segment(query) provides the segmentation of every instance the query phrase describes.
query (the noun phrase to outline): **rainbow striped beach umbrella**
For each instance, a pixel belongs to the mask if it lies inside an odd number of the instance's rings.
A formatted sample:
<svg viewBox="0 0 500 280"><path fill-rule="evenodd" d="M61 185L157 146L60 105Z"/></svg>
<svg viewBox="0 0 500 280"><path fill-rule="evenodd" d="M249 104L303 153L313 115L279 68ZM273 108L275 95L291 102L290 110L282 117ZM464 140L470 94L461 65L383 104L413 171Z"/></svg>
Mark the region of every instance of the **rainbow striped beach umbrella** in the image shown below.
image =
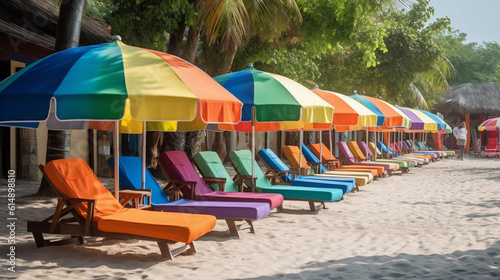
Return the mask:
<svg viewBox="0 0 500 280"><path fill-rule="evenodd" d="M115 155L118 154L118 132L122 118L121 125L125 127L132 121L188 121L199 120L205 123L223 123L234 124L240 122L242 103L204 72L193 65L177 57L156 51L125 45L118 39L109 43L73 48L55 53L29 65L0 83L0 125L17 125L31 127L36 123L49 120L47 127L54 129L72 129L66 124L78 121L113 121L115 125ZM115 193L118 198L118 161L119 157L115 156ZM52 119L55 127L48 124Z"/></svg>
<svg viewBox="0 0 500 280"><path fill-rule="evenodd" d="M135 120L166 121L192 121L198 114L203 121L209 123L236 123L240 121L242 103L205 73L193 65L177 57L160 52L126 45L117 40L109 43L73 48L58 52L29 65L0 83L0 122L38 122L47 120L52 105L57 119L62 121L77 120L121 120L125 114L126 100L130 101L130 115Z"/></svg>

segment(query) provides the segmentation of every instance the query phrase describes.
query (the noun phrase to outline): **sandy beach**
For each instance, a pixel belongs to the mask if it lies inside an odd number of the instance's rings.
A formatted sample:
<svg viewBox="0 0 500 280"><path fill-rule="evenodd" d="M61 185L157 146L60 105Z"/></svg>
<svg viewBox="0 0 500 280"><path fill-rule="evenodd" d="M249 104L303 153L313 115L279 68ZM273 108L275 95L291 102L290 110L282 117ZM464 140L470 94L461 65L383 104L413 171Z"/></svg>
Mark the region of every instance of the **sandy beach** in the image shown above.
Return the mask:
<svg viewBox="0 0 500 280"><path fill-rule="evenodd" d="M26 220L41 220L53 214L56 199L27 197L37 191L39 182L16 181L15 272L9 271L7 238L9 233L6 226L2 226L0 251L3 259L0 278L5 279L271 279L500 279L500 159L467 157L464 161L453 159L444 159L419 168L411 168L410 173L378 179L362 188L359 192L350 193L340 202L330 203L316 214L307 211L308 203L284 201L284 212L274 212L268 217L255 222L256 235L248 232L248 225L241 223L240 239L228 237L227 225L219 220L215 229L195 242L198 251L196 255L178 256L174 262L163 259L155 242L131 240L116 240L88 238L85 245L75 244L37 248L31 234L26 232ZM7 224L7 180L2 180L0 206L3 224Z"/></svg>

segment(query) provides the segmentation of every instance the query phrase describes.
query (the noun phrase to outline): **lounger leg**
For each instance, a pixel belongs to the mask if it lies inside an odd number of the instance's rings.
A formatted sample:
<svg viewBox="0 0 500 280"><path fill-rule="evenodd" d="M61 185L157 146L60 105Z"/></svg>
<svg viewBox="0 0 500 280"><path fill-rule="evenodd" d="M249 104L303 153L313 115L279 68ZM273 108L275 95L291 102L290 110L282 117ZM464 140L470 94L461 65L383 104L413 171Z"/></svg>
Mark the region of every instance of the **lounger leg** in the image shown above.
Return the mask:
<svg viewBox="0 0 500 280"><path fill-rule="evenodd" d="M316 208L313 201L309 201L310 210L313 212L317 212Z"/></svg>
<svg viewBox="0 0 500 280"><path fill-rule="evenodd" d="M283 205L281 205L277 207L277 211L279 212L284 210Z"/></svg>
<svg viewBox="0 0 500 280"><path fill-rule="evenodd" d="M32 232L34 238L36 243L37 247L45 247L46 245L46 243L41 232Z"/></svg>
<svg viewBox="0 0 500 280"><path fill-rule="evenodd" d="M327 209L325 203L326 202L321 202L321 204L323 207L323 209Z"/></svg>
<svg viewBox="0 0 500 280"><path fill-rule="evenodd" d="M245 221L247 222L250 227L250 233L251 233L255 234L254 225L253 227L253 222L250 220L246 219Z"/></svg>
<svg viewBox="0 0 500 280"><path fill-rule="evenodd" d="M171 250L169 247L168 243L165 241L157 241L157 243L160 249L162 256L174 261L174 257L184 252L187 254L192 254L196 253L196 249L193 242L186 244L185 244L178 248Z"/></svg>
<svg viewBox="0 0 500 280"><path fill-rule="evenodd" d="M231 236L236 236L234 237L240 238L237 228L235 224L235 220L233 219L226 219L226 222L228 226L230 233Z"/></svg>
<svg viewBox="0 0 500 280"><path fill-rule="evenodd" d="M167 258L173 261L173 257L172 252L171 252L168 244L164 241L157 241L157 243L158 245L162 256Z"/></svg>

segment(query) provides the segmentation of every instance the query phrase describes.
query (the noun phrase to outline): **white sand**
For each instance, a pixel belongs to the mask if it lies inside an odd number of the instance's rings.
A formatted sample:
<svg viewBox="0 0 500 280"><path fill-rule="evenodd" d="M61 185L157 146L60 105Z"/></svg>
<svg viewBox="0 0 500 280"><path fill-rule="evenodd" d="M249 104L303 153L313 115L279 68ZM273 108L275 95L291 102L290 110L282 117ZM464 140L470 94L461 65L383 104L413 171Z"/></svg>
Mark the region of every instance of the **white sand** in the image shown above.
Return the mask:
<svg viewBox="0 0 500 280"><path fill-rule="evenodd" d="M284 201L285 213L272 213L270 217L255 222L257 234L250 234L247 229L241 231L241 239L229 238L225 223L219 220L214 231L196 241L197 255L178 256L174 262L162 260L155 242L129 240L125 241L88 239L87 245L68 245L37 248L31 235L26 230L26 220L40 220L52 214L56 200L22 197L37 191L38 183L17 181L16 273L7 272L6 226L2 226L0 251L3 259L0 278L37 279L110 279L339 279L500 279L500 160L491 158L469 158L464 161L445 159L420 168L412 168L411 173L378 179L362 188L360 192L348 194L343 201L327 204L328 209L313 214L307 211L308 203ZM0 205L2 220L6 223L7 208L6 185L3 179Z"/></svg>

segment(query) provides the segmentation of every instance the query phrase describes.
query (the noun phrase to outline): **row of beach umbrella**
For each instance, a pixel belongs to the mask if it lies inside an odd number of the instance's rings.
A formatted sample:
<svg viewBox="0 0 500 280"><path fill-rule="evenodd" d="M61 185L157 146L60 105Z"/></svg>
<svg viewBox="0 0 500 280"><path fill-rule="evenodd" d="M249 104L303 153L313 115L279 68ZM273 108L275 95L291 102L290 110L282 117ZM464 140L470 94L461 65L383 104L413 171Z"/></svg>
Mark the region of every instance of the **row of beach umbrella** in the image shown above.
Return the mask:
<svg viewBox="0 0 500 280"><path fill-rule="evenodd" d="M118 131L126 133L142 133L146 130L172 131L205 129L208 124L217 124L219 129L252 132L288 130L335 130L342 131L364 129L372 131L447 132L449 127L443 120L430 112L395 106L377 98L355 94L350 96L319 89L312 91L292 80L282 76L257 70L250 66L244 70L212 78L195 66L177 57L156 51L126 45L117 39L109 43L74 48L55 53L29 65L0 83L0 125L27 127L36 127L38 123L46 121L49 129L64 129L87 128L114 129L117 140ZM118 195L117 177L114 189Z"/></svg>

